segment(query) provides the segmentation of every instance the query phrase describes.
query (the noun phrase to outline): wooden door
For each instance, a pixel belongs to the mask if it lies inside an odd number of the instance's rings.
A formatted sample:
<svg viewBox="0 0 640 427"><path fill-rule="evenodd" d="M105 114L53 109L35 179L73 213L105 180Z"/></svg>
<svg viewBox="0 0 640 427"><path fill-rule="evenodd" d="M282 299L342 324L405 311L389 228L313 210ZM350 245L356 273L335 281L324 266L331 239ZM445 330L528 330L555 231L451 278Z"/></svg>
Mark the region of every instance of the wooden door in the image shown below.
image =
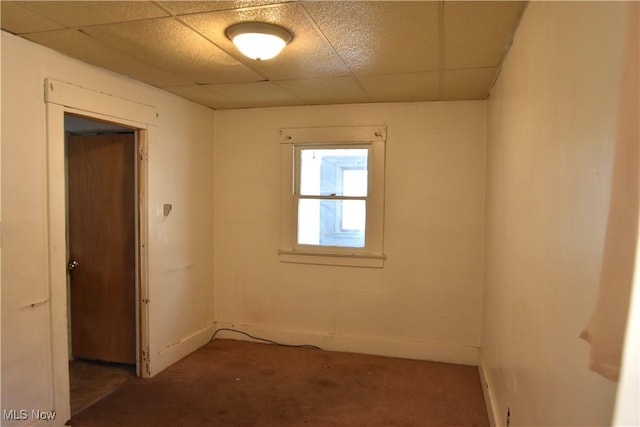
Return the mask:
<svg viewBox="0 0 640 427"><path fill-rule="evenodd" d="M67 143L69 243L69 259L77 262L77 266L70 270L70 313L72 352L74 358L90 359L132 364L136 364L135 270L136 266L135 141L135 134L70 135Z"/></svg>

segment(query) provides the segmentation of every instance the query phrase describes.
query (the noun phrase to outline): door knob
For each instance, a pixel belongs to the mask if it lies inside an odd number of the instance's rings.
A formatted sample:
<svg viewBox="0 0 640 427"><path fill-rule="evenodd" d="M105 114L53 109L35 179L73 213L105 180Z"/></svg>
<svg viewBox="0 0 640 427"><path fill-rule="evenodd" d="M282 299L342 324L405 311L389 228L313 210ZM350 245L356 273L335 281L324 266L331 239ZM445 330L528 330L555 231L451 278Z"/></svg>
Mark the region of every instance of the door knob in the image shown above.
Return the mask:
<svg viewBox="0 0 640 427"><path fill-rule="evenodd" d="M68 262L67 268L69 272L70 272L79 267L79 265L78 261L74 260L72 260Z"/></svg>

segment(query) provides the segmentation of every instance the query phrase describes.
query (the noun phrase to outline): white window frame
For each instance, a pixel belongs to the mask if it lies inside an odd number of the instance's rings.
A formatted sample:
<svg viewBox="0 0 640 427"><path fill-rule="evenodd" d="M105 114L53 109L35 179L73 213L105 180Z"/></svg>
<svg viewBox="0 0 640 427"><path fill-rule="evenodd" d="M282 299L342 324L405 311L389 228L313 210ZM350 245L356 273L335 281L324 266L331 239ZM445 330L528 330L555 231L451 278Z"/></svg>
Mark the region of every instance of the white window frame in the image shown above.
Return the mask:
<svg viewBox="0 0 640 427"><path fill-rule="evenodd" d="M348 127L292 128L280 129L281 165L281 242L279 253L281 262L379 268L384 266L385 255L383 250L384 200L384 182L386 126L350 126ZM362 248L297 244L298 220L297 212L299 195L296 194L297 154L301 148L357 148L369 148L368 161L368 191L366 209L365 246Z"/></svg>

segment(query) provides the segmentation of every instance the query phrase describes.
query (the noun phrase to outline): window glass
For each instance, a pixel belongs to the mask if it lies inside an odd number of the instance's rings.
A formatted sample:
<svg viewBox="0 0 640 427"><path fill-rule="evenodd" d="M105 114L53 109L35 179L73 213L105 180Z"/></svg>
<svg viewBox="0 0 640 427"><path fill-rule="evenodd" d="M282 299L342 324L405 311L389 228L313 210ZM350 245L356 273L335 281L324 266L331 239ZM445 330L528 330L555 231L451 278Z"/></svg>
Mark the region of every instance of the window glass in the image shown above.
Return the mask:
<svg viewBox="0 0 640 427"><path fill-rule="evenodd" d="M368 174L366 169L342 169L342 188L344 196L367 196L367 180Z"/></svg>
<svg viewBox="0 0 640 427"><path fill-rule="evenodd" d="M348 231L360 231L364 234L366 219L366 205L364 201L360 200L344 200L342 201L341 223L341 231L345 232Z"/></svg>
<svg viewBox="0 0 640 427"><path fill-rule="evenodd" d="M366 199L368 195L368 148L323 148L314 147L299 149L299 186L297 244L309 245L350 247L365 248L366 208Z"/></svg>
<svg viewBox="0 0 640 427"><path fill-rule="evenodd" d="M367 196L367 188L368 148L332 149L302 148L300 152L299 195L346 196Z"/></svg>
<svg viewBox="0 0 640 427"><path fill-rule="evenodd" d="M306 198L299 199L298 210L298 244L326 246L351 247L361 248L365 246L366 200L319 199Z"/></svg>

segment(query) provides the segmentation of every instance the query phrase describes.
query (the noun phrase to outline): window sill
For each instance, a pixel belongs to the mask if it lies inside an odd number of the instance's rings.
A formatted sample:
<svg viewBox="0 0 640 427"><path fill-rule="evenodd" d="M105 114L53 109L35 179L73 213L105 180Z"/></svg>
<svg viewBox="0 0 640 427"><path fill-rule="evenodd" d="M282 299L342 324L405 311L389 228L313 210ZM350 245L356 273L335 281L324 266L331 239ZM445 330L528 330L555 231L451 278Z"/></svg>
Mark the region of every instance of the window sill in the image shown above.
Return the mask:
<svg viewBox="0 0 640 427"><path fill-rule="evenodd" d="M336 266L345 266L369 268L383 268L386 255L358 254L324 253L320 252L283 250L278 250L280 262Z"/></svg>

